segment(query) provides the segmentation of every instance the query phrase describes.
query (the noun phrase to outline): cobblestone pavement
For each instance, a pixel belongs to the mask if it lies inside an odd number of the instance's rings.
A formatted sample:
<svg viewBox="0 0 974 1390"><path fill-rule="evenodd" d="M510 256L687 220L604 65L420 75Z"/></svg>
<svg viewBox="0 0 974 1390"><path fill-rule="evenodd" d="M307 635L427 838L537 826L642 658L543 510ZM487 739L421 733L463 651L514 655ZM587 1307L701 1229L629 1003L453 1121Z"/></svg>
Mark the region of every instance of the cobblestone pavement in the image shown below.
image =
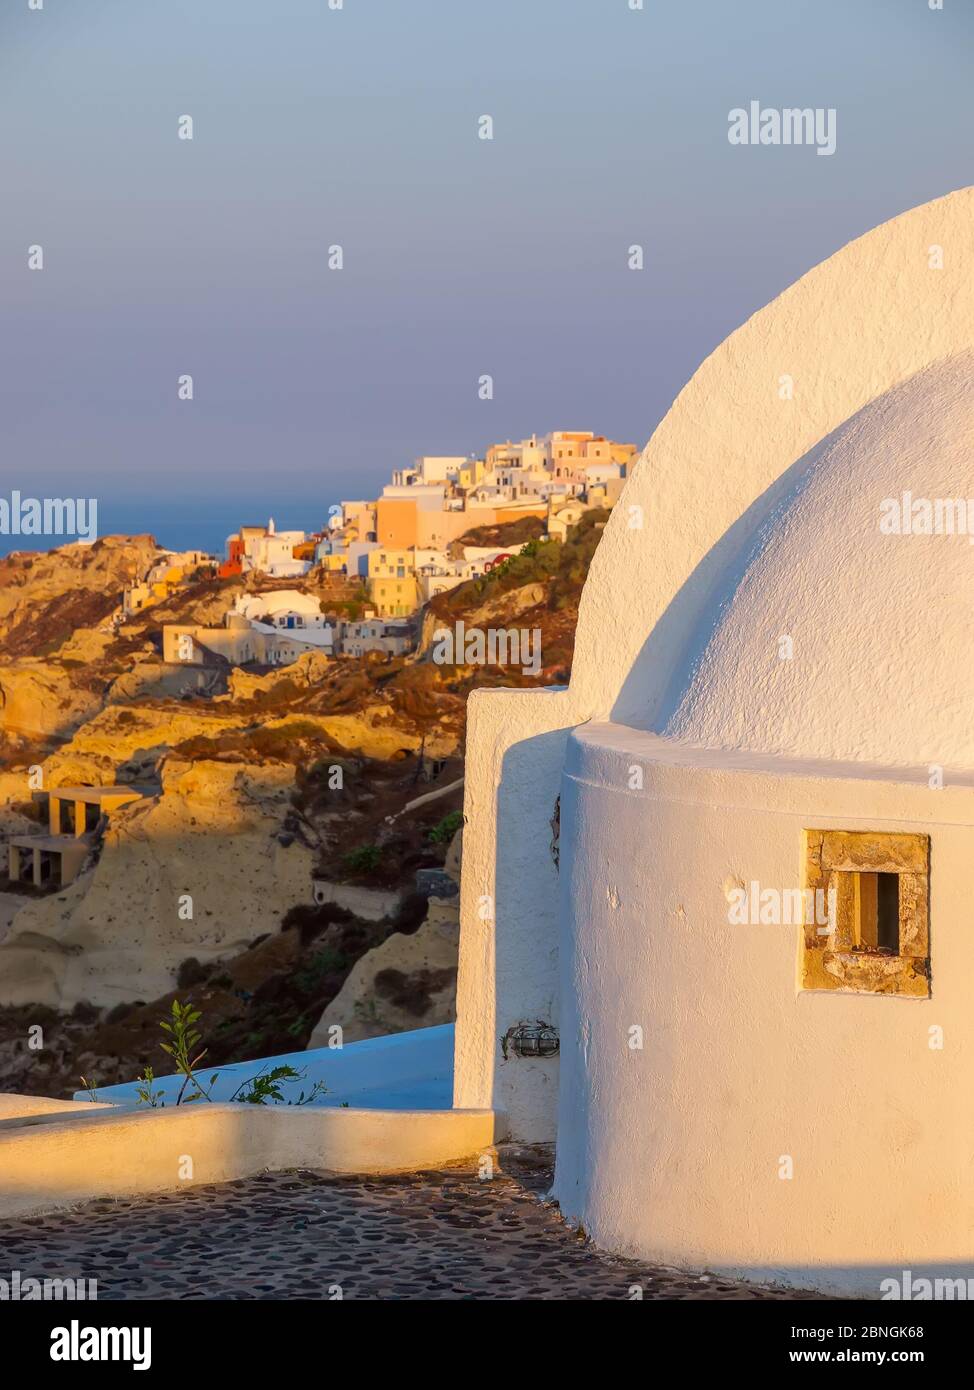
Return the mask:
<svg viewBox="0 0 974 1390"><path fill-rule="evenodd" d="M502 1171L486 1181L469 1165L413 1175L357 1178L309 1172L278 1173L151 1197L96 1200L60 1213L2 1223L0 1227L0 1275L97 1279L99 1300L114 1299L465 1299L625 1299L637 1285L645 1299L773 1299L814 1297L615 1259L600 1252L564 1224L556 1206L543 1200L552 1176L547 1151L505 1148L499 1152Z"/></svg>

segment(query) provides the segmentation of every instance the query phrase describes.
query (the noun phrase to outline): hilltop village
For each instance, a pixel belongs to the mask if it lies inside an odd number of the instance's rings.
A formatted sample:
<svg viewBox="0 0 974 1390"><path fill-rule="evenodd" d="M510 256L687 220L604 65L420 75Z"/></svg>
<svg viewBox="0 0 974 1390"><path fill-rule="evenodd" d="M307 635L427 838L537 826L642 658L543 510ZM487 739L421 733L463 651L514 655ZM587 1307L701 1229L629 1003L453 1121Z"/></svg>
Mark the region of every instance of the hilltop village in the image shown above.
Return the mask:
<svg viewBox="0 0 974 1390"><path fill-rule="evenodd" d="M494 445L479 459L425 456L395 474L377 498L336 503L317 532L239 525L221 555L164 549L150 536L110 536L41 553L16 552L0 565L0 1086L40 1094L73 1093L81 1075L109 1085L159 1062L158 1023L176 996L204 1010L214 1061L303 1047L337 1024L348 1041L448 1022L455 1016L466 700L476 687L562 685L570 673L579 594L635 448L583 431ZM446 659L434 635L439 631L525 635L520 651L489 639L482 657L461 637ZM36 1055L23 1042L36 1024L48 1042Z"/></svg>
<svg viewBox="0 0 974 1390"><path fill-rule="evenodd" d="M181 584L209 573L221 579L267 580L258 594L239 595L218 624L166 623L163 628L164 660L204 668L220 657L231 665L286 666L308 652L359 657L375 652L398 657L416 648L416 616L432 599L491 571L536 538L562 540L587 512L610 509L620 494L635 447L586 432L554 431L544 436L490 446L483 458L421 456L412 467L395 471L378 499L344 501L331 508L327 526L319 532L278 531L272 518L266 525L243 525L228 538L222 560L196 552L164 555L126 591L116 624L171 596ZM314 582L314 594L302 587L305 580Z"/></svg>

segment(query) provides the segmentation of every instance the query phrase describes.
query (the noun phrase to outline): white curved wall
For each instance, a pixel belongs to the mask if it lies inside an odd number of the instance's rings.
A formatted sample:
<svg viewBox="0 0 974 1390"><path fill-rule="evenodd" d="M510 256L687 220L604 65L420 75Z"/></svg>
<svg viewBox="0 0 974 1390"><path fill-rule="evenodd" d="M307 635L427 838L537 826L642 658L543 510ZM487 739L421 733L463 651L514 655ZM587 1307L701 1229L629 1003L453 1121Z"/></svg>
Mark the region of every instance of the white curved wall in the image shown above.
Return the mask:
<svg viewBox="0 0 974 1390"><path fill-rule="evenodd" d="M645 448L608 523L582 595L571 684L567 691L483 691L472 696L468 710L465 798L467 824L461 892L461 931L454 1099L457 1105L506 1109L515 1139L549 1139L555 1133L558 1062L503 1063L498 1040L512 1022L557 1014L558 908L548 825L559 789L567 731L585 720L610 717L652 729L686 686L686 633L704 631L721 579L746 551L761 521L789 491L788 470L868 404L932 366L974 347L974 189L965 189L903 214L860 238L814 269L730 336L699 368ZM930 246L942 246L944 270L930 269ZM784 374L795 384L792 400L781 400L778 387Z"/></svg>
<svg viewBox="0 0 974 1390"><path fill-rule="evenodd" d="M582 717L608 718L652 728L686 632L697 628L717 578L777 498L776 486L790 468L873 400L931 366L974 347L974 189L966 188L907 212L865 234L810 271L728 337L697 370L649 441L612 515L591 566L580 607L570 690ZM930 269L930 247L943 248L944 270ZM794 383L792 399L781 399L779 383L785 375Z"/></svg>
<svg viewBox="0 0 974 1390"><path fill-rule="evenodd" d="M974 644L969 640L974 597L974 360L967 353L876 399L802 464L788 494L756 533L742 561L727 568L671 681L672 706L661 710L657 727L667 735L711 747L754 749L825 758L974 767ZM970 498L971 534L886 534L879 527L885 498L901 503L905 493L916 502L958 499L963 510L946 518L967 528L966 499ZM791 641L790 656L782 656L781 639Z"/></svg>
<svg viewBox="0 0 974 1390"><path fill-rule="evenodd" d="M694 750L616 725L587 725L570 736L562 804L562 1056L555 1193L567 1218L580 1222L599 1245L652 1260L878 1298L881 1278L932 1267L939 1276L974 1276L974 1112L969 1065L974 1043L969 984L974 976L974 937L969 928L970 881L974 862L974 776L938 793L927 789L925 768L898 783L885 769L803 763ZM804 827L920 829L931 834L932 999L924 1000L798 991L799 927L731 926L727 918L726 885L735 880L782 888L800 886ZM933 1023L944 1029L943 1050L928 1046ZM631 767L643 768L643 791L631 790ZM643 1050L629 1047L632 1027L643 1028ZM793 1160L794 1177L778 1177L785 1155Z"/></svg>

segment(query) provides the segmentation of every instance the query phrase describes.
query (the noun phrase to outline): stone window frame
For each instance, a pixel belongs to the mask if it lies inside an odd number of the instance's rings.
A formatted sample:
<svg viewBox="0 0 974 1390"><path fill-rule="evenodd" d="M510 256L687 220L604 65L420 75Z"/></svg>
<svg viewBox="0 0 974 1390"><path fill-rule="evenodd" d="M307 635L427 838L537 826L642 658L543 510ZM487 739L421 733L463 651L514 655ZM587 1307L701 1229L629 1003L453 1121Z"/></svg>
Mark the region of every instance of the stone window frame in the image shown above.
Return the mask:
<svg viewBox="0 0 974 1390"><path fill-rule="evenodd" d="M827 904L829 889L835 889L835 918L826 934L821 934L813 912L805 925L801 966L802 991L837 990L919 998L930 998L929 919L929 877L930 837L925 833L805 829L804 888L814 894L821 889ZM899 948L897 954L855 946L855 876L859 873L893 873L899 877Z"/></svg>

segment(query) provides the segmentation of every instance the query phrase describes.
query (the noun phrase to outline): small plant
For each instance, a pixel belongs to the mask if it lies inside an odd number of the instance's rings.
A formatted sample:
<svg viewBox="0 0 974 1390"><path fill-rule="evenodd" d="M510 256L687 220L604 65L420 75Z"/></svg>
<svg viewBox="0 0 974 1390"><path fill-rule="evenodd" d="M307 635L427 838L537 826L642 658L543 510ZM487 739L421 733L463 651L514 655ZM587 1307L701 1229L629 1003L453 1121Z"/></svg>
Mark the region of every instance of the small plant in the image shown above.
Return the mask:
<svg viewBox="0 0 974 1390"><path fill-rule="evenodd" d="M302 1105L310 1103L327 1089L322 1081L316 1082L306 1097L303 1089L294 1101L286 1100L280 1088L282 1082L289 1082L303 1079L306 1074L298 1071L290 1065L283 1064L266 1072L262 1071L241 1084L228 1100L251 1104L266 1104L270 1101L287 1104Z"/></svg>
<svg viewBox="0 0 974 1390"><path fill-rule="evenodd" d="M428 837L431 842L439 844L450 842L456 832L463 825L463 813L459 811L454 811L449 813L428 831Z"/></svg>
<svg viewBox="0 0 974 1390"><path fill-rule="evenodd" d="M346 868L351 872L364 873L374 871L378 866L381 860L381 851L377 845L361 845L345 854L343 861Z"/></svg>
<svg viewBox="0 0 974 1390"><path fill-rule="evenodd" d="M82 1088L86 1091L89 1102L97 1102L97 1094L94 1080L90 1084L83 1075L80 1078L82 1084Z"/></svg>
<svg viewBox="0 0 974 1390"><path fill-rule="evenodd" d="M161 1048L175 1061L177 1071L184 1079L175 1104L183 1103L185 1097L187 1103L200 1098L210 1098L195 1074L195 1068L206 1054L206 1048L193 1057L194 1048L201 1040L201 1035L195 1026L202 1014L189 1004L184 1005L174 998L172 1005L170 1019L161 1021L160 1026L169 1036L172 1041L160 1043ZM184 1095L191 1082L196 1089L188 1096ZM215 1079L215 1075L211 1080L211 1087Z"/></svg>
<svg viewBox="0 0 974 1390"><path fill-rule="evenodd" d="M148 1105L154 1109L164 1104L164 1091L153 1091L154 1073L151 1066L146 1065L142 1075L138 1080L137 1088L138 1103Z"/></svg>
<svg viewBox="0 0 974 1390"><path fill-rule="evenodd" d="M160 1043L161 1048L174 1060L177 1072L183 1079L175 1102L176 1106L201 1099L213 1103L212 1090L221 1073L215 1072L205 1087L196 1073L196 1068L206 1054L206 1049L195 1052L202 1036L197 1026L202 1014L191 1005L174 999L169 1017L159 1024L170 1040ZM303 1080L307 1073L286 1064L269 1069L265 1067L254 1075L243 1080L228 1098L228 1102L264 1105L272 1103L301 1106L311 1104L328 1090L323 1080L315 1082L309 1091L301 1090L296 1099L287 1099L281 1086ZM156 1108L165 1107L164 1090L153 1088L156 1079L152 1067L146 1065L136 1084L137 1103ZM92 1100L96 1099L94 1089L81 1077L82 1083ZM194 1089L187 1095L187 1089L191 1084Z"/></svg>

